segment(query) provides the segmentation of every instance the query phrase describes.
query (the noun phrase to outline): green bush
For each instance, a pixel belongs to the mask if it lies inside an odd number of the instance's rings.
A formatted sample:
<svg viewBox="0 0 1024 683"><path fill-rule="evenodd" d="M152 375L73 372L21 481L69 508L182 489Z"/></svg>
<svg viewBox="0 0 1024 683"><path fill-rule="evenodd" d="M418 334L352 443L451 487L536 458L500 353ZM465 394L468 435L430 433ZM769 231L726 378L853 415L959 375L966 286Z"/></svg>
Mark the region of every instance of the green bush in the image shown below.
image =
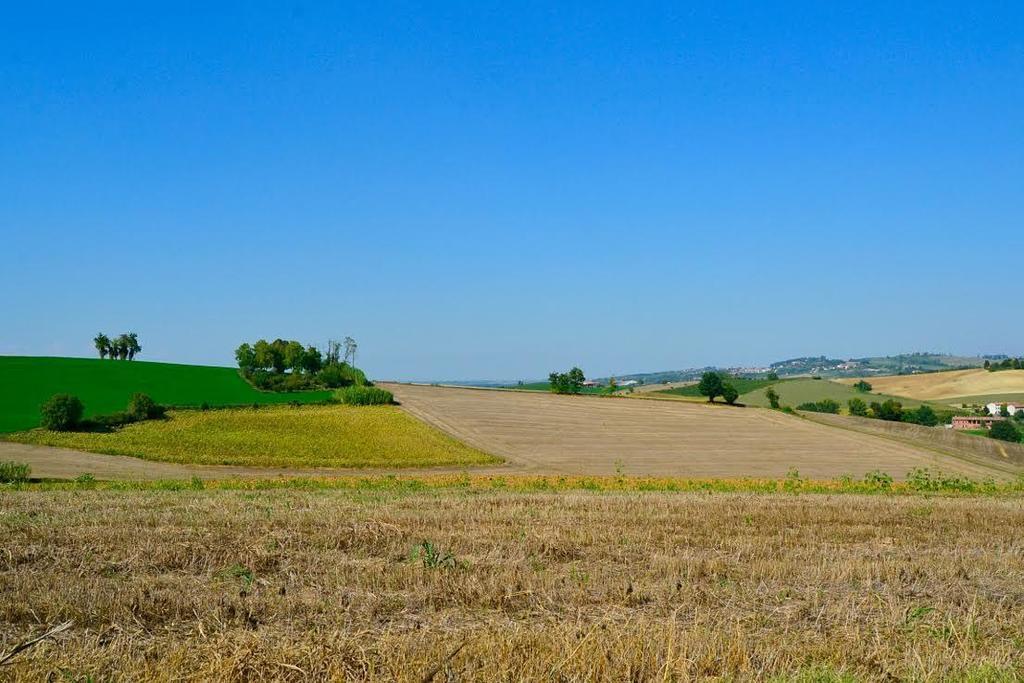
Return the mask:
<svg viewBox="0 0 1024 683"><path fill-rule="evenodd" d="M131 398L127 411L130 414L137 420L157 419L163 417L165 413L165 408L156 403L152 398L145 394L141 393L135 393Z"/></svg>
<svg viewBox="0 0 1024 683"><path fill-rule="evenodd" d="M868 406L861 398L853 398L848 400L848 411L850 415L857 416L866 417L868 413Z"/></svg>
<svg viewBox="0 0 1024 683"><path fill-rule="evenodd" d="M339 388L354 385L363 385L368 384L364 373L360 370L351 366L346 363L334 363L325 367L318 373L317 378L324 385L330 388Z"/></svg>
<svg viewBox="0 0 1024 683"><path fill-rule="evenodd" d="M739 396L737 389L731 383L724 383L722 389L722 395L727 404L734 405Z"/></svg>
<svg viewBox="0 0 1024 683"><path fill-rule="evenodd" d="M989 437L996 439L1011 442L1020 442L1020 433L1010 420L1002 420L993 422L989 430Z"/></svg>
<svg viewBox="0 0 1024 683"><path fill-rule="evenodd" d="M18 483L28 481L31 471L29 465L23 463L13 462L0 462L0 483Z"/></svg>
<svg viewBox="0 0 1024 683"><path fill-rule="evenodd" d="M72 431L80 425L84 411L84 407L81 401L75 396L67 394L56 394L41 406L41 423L44 428L53 431Z"/></svg>
<svg viewBox="0 0 1024 683"><path fill-rule="evenodd" d="M838 414L840 410L840 404L832 399L826 398L816 402L809 402L803 403L797 406L798 410L813 412Z"/></svg>
<svg viewBox="0 0 1024 683"><path fill-rule="evenodd" d="M346 405L356 405L360 406L373 405L383 405L392 404L394 400L392 393L386 390L374 387L356 386L350 386L336 392L336 396Z"/></svg>
<svg viewBox="0 0 1024 683"><path fill-rule="evenodd" d="M932 408L926 405L920 405L917 409L905 411L902 416L902 421L927 426L934 426L938 425L940 421L939 417Z"/></svg>
<svg viewBox="0 0 1024 683"><path fill-rule="evenodd" d="M892 399L888 399L882 403L874 402L871 403L871 416L877 419L892 421L902 421L903 415L903 411L902 404Z"/></svg>

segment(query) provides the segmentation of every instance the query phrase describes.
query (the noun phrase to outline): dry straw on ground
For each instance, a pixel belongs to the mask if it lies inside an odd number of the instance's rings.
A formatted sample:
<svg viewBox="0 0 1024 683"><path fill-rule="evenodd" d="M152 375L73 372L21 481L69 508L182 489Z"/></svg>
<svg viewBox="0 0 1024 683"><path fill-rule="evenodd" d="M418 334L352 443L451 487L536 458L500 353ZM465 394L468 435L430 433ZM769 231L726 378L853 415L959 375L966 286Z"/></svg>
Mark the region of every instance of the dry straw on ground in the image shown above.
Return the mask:
<svg viewBox="0 0 1024 683"><path fill-rule="evenodd" d="M1024 500L1014 497L953 498L844 495L470 492L453 489L407 493L383 491L25 491L0 494L4 542L0 557L0 651L69 619L74 628L13 658L0 674L18 680L383 680L552 680L662 680L800 678L826 681L842 675L875 680L1014 679L1024 671Z"/></svg>

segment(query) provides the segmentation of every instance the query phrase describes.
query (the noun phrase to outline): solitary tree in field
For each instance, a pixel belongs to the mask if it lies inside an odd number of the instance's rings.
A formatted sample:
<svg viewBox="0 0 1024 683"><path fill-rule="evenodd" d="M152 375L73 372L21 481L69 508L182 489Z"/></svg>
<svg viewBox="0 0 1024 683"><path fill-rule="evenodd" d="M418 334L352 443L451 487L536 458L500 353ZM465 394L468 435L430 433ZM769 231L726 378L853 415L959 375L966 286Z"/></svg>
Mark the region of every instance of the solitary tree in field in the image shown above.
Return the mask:
<svg viewBox="0 0 1024 683"><path fill-rule="evenodd" d="M864 380L860 380L853 384L853 388L861 392L870 392L873 388L871 384Z"/></svg>
<svg viewBox="0 0 1024 683"><path fill-rule="evenodd" d="M708 371L703 374L697 388L701 395L707 396L709 402L713 402L716 396L721 395L723 391L723 380L719 373L712 371Z"/></svg>
<svg viewBox="0 0 1024 683"><path fill-rule="evenodd" d="M111 342L109 337L103 333L98 333L94 338L94 344L100 358L102 359L106 357L110 351L110 346Z"/></svg>
<svg viewBox="0 0 1024 683"><path fill-rule="evenodd" d="M780 397L773 387L768 387L765 393L765 397L769 401L771 409L778 409L780 406Z"/></svg>
<svg viewBox="0 0 1024 683"><path fill-rule="evenodd" d="M724 383L722 389L722 395L727 404L734 405L739 396L737 389L730 383Z"/></svg>

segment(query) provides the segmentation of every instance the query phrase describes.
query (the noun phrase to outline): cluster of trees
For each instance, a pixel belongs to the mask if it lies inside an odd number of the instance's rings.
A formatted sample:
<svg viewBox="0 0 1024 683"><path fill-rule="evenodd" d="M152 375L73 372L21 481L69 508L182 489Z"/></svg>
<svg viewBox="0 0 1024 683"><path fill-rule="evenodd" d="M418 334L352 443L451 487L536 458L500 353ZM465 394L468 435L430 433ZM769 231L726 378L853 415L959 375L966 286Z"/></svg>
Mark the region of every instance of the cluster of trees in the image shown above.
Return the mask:
<svg viewBox="0 0 1024 683"><path fill-rule="evenodd" d="M135 356L141 352L142 348L139 342L137 334L133 332L122 334L112 338L101 332L94 337L94 345L101 359L106 358L124 360L133 360Z"/></svg>
<svg viewBox="0 0 1024 683"><path fill-rule="evenodd" d="M306 345L294 340L276 339L272 341L261 339L252 344L247 342L240 345L235 352L236 360L243 375L255 386L263 390L292 391L326 387L333 388L366 384L365 375L354 366L357 344L351 337L346 337L343 342L329 341L325 352L312 345Z"/></svg>
<svg viewBox="0 0 1024 683"><path fill-rule="evenodd" d="M989 360L984 360L984 368L992 372L1011 369L1024 369L1024 359L1020 358L1008 358L1001 361L992 362Z"/></svg>
<svg viewBox="0 0 1024 683"><path fill-rule="evenodd" d="M46 429L53 431L108 431L112 428L139 421L164 418L166 408L158 404L146 394L136 393L131 398L126 410L114 414L94 417L87 420L83 419L84 405L77 396L66 394L55 394L41 406L41 425Z"/></svg>
<svg viewBox="0 0 1024 683"><path fill-rule="evenodd" d="M931 407L927 405L922 405L915 409L904 409L901 403L892 399L888 399L883 402L873 402L869 405L861 399L853 398L848 401L848 411L850 415L885 420L911 423L926 426L935 426L943 422L947 422L951 419L952 413L940 415Z"/></svg>
<svg viewBox="0 0 1024 683"><path fill-rule="evenodd" d="M864 380L860 380L852 385L855 390L866 393L872 391L873 387L871 384Z"/></svg>
<svg viewBox="0 0 1024 683"><path fill-rule="evenodd" d="M234 353L240 369L244 372L266 371L282 374L288 371L299 373L315 374L323 368L323 356L319 349L311 345L304 347L300 342L292 340L288 341L279 338L271 342L261 339L252 344L242 343Z"/></svg>
<svg viewBox="0 0 1024 683"><path fill-rule="evenodd" d="M722 396L723 400L730 405L734 405L739 396L739 394L735 387L724 378L720 373L711 371L703 373L700 381L697 386L699 392L703 395L707 397L709 402L713 402L717 396ZM778 397L776 393L776 402Z"/></svg>
<svg viewBox="0 0 1024 683"><path fill-rule="evenodd" d="M560 373L556 371L549 374L549 383L551 391L558 394L577 394L581 393L586 378L582 370L578 367L573 367L568 372Z"/></svg>

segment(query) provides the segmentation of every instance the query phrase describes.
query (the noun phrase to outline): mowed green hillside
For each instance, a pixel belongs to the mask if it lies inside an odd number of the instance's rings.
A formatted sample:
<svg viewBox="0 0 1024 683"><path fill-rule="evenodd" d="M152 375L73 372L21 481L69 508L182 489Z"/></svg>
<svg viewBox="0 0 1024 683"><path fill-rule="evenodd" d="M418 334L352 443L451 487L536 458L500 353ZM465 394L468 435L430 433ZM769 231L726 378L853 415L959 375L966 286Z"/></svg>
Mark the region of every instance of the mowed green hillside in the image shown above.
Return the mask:
<svg viewBox="0 0 1024 683"><path fill-rule="evenodd" d="M138 392L146 393L159 403L172 406L198 406L205 402L213 406L285 403L290 401L313 402L325 400L332 395L329 391L287 393L261 392L251 386L232 368L133 361L46 357L0 357L0 433L38 427L40 405L55 393L69 393L78 396L84 404L87 416L111 413L125 408L132 394Z"/></svg>
<svg viewBox="0 0 1024 683"><path fill-rule="evenodd" d="M926 402L903 397L858 391L850 386L822 379L801 378L782 381L772 385L780 397L780 404L795 407L804 402L816 402L826 398L832 399L840 403L845 412L848 399L859 398L869 404L874 401L882 402L890 398L899 402L906 408L914 408L926 403L934 407L949 408L934 402ZM750 405L767 407L770 403L765 395L767 386L741 395L738 402Z"/></svg>

